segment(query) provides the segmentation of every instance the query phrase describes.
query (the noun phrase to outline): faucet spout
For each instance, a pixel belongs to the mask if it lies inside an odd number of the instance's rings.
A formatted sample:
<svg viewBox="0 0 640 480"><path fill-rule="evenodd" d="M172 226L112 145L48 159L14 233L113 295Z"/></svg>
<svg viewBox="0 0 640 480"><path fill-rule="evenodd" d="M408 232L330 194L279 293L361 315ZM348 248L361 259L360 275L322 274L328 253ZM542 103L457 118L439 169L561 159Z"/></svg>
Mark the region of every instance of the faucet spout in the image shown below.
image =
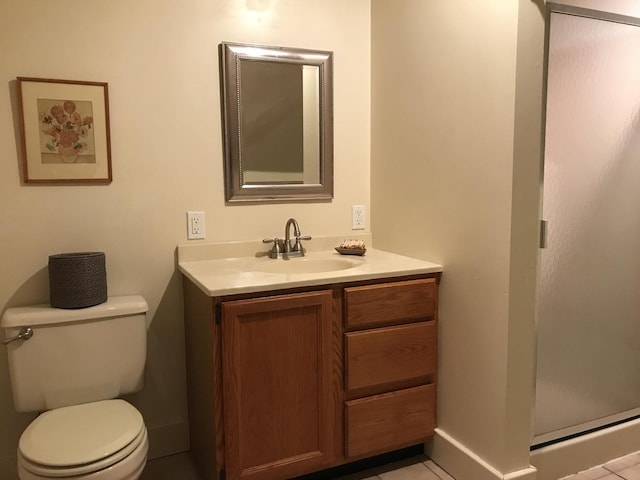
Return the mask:
<svg viewBox="0 0 640 480"><path fill-rule="evenodd" d="M283 257L286 258L297 256L301 257L305 255L305 250L301 244L301 240L311 240L311 236L307 235L302 237L298 223L294 218L290 218L287 222L285 228L285 237L283 249ZM291 237L291 226L293 226L293 232L295 243Z"/></svg>
<svg viewBox="0 0 640 480"><path fill-rule="evenodd" d="M291 245L291 237L290 233L291 229L291 226L293 226L294 232L294 236L297 240L300 236L300 230L298 222L293 218L287 219L285 230L284 253L291 253L295 251L294 246Z"/></svg>

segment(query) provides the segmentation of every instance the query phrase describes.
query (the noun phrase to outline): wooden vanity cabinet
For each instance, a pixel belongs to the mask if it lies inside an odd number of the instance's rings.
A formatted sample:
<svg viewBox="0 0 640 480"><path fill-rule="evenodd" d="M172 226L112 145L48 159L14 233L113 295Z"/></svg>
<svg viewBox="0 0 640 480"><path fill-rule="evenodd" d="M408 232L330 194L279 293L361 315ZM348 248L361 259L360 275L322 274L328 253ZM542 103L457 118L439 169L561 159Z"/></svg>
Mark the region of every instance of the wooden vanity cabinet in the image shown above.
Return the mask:
<svg viewBox="0 0 640 480"><path fill-rule="evenodd" d="M339 465L350 461L422 442L432 435L435 424L435 404L437 288L435 275L424 275L420 278L362 282L241 296L209 297L190 281L184 281L187 379L191 447L195 459L205 479L285 479Z"/></svg>

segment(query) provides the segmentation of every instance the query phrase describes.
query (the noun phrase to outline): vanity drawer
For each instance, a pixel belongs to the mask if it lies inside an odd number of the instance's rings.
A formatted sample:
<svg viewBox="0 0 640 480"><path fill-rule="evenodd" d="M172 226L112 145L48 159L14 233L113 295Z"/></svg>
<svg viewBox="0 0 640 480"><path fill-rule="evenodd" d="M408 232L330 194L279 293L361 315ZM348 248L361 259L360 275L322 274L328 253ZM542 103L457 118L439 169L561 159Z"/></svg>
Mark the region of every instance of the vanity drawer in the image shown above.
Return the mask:
<svg viewBox="0 0 640 480"><path fill-rule="evenodd" d="M345 288L345 323L348 328L356 328L397 323L411 319L424 318L433 318L436 312L437 298L437 286L434 278L423 279Z"/></svg>
<svg viewBox="0 0 640 480"><path fill-rule="evenodd" d="M421 386L346 402L346 454L348 458L353 458L395 449L414 444L425 440L432 435L435 427L435 388L433 384Z"/></svg>
<svg viewBox="0 0 640 480"><path fill-rule="evenodd" d="M413 380L423 380L419 383L425 383L429 376L436 374L436 346L437 342L436 323L431 321L352 332L346 334L345 349L346 383L347 393L365 388L396 384Z"/></svg>

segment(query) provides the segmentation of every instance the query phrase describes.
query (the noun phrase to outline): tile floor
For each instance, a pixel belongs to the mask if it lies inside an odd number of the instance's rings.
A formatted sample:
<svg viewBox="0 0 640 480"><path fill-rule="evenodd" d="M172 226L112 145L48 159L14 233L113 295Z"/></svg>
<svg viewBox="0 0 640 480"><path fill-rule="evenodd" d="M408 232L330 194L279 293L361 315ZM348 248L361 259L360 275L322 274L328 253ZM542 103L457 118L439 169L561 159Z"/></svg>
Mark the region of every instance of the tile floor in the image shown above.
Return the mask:
<svg viewBox="0 0 640 480"><path fill-rule="evenodd" d="M341 478L341 480L456 480L431 461L427 460L407 465L392 464L392 466L380 467L372 471L349 475ZM149 461L140 480L201 480L196 471L189 453L184 453ZM597 467L565 477L561 480L640 480L640 452L636 452Z"/></svg>
<svg viewBox="0 0 640 480"><path fill-rule="evenodd" d="M353 474L343 477L339 480L455 480L430 460L407 465L403 462L399 462L390 466L376 468L375 470ZM200 480L189 453L183 453L149 461L140 480ZM394 466L398 467L391 470Z"/></svg>
<svg viewBox="0 0 640 480"><path fill-rule="evenodd" d="M367 480L455 480L431 460L428 460L423 462L398 468L367 478Z"/></svg>
<svg viewBox="0 0 640 480"><path fill-rule="evenodd" d="M640 452L635 452L597 467L565 477L561 480L640 480Z"/></svg>

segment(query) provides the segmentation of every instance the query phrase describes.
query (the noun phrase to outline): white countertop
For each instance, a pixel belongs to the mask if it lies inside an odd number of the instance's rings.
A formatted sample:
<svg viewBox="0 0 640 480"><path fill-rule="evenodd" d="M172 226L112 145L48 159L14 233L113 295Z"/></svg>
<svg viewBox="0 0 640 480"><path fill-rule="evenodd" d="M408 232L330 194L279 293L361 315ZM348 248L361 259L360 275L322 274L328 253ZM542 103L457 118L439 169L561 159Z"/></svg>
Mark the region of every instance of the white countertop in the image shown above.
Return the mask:
<svg viewBox="0 0 640 480"><path fill-rule="evenodd" d="M322 238L314 243L317 249L309 248L305 256L289 259L270 259L266 254L268 247L257 242L218 244L182 245L178 247L178 269L189 279L210 296L220 296L310 286L410 275L442 272L443 266L436 264L367 247L365 256L341 255L326 245L338 245L340 242L334 238Z"/></svg>

